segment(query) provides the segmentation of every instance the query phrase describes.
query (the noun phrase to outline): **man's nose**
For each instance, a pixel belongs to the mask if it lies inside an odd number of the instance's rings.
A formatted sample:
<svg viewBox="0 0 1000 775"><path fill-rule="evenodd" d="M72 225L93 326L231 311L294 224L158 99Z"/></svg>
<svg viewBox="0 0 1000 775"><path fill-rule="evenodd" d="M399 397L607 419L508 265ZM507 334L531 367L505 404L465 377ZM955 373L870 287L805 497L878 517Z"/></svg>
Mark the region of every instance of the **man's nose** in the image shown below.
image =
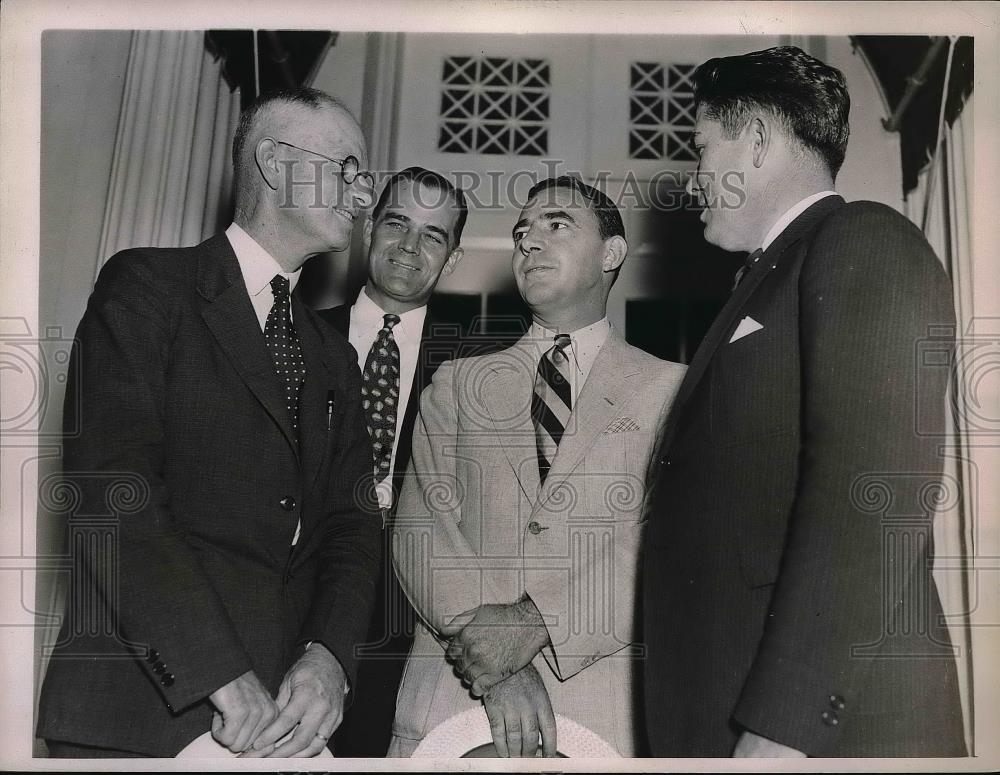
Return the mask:
<svg viewBox="0 0 1000 775"><path fill-rule="evenodd" d="M355 205L355 209L366 209L371 207L374 202L374 180L366 175L359 175L350 185L350 193Z"/></svg>
<svg viewBox="0 0 1000 775"><path fill-rule="evenodd" d="M531 229L523 235L518 244L518 249L526 256L531 252L541 250L542 246L535 230Z"/></svg>
<svg viewBox="0 0 1000 775"><path fill-rule="evenodd" d="M701 190L696 180L697 172L689 173L685 188L686 193L690 196L694 196Z"/></svg>
<svg viewBox="0 0 1000 775"><path fill-rule="evenodd" d="M419 249L419 235L416 229L410 229L405 230L398 243L398 247L405 252L416 254Z"/></svg>

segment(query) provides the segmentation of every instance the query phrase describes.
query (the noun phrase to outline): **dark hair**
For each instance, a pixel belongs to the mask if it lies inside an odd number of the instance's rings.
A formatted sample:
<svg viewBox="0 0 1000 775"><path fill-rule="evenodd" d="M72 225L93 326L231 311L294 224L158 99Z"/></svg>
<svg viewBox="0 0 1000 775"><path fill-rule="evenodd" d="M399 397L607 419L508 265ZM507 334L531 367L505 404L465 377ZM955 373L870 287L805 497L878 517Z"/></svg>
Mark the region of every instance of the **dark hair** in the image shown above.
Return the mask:
<svg viewBox="0 0 1000 775"><path fill-rule="evenodd" d="M584 183L579 178L567 175L546 179L537 183L529 190L527 201L534 199L537 195L544 191L556 188L568 188L580 194L595 213L598 221L600 239L606 240L614 236L625 236L624 226L619 210L612 200L604 193Z"/></svg>
<svg viewBox="0 0 1000 775"><path fill-rule="evenodd" d="M844 161L849 135L850 98L843 73L791 45L734 56L710 59L697 68L694 75L695 107L704 107L706 116L718 121L729 136L733 137L745 127L754 109L764 109L776 116L805 148L817 154L835 178Z"/></svg>
<svg viewBox="0 0 1000 775"><path fill-rule="evenodd" d="M312 108L329 107L338 107L346 110L338 101L328 94L319 90L307 87L272 90L262 94L241 113L233 141L232 157L236 174L239 175L241 159L246 141L260 115L268 106L278 103L304 105Z"/></svg>
<svg viewBox="0 0 1000 775"><path fill-rule="evenodd" d="M395 173L386 181L378 200L371 214L372 223L376 223L382 211L387 205L393 190L399 183L408 181L415 185L424 184L450 195L459 210L459 214L454 227L454 242L453 249L459 245L468 214L468 209L464 192L439 173L417 166L411 166Z"/></svg>

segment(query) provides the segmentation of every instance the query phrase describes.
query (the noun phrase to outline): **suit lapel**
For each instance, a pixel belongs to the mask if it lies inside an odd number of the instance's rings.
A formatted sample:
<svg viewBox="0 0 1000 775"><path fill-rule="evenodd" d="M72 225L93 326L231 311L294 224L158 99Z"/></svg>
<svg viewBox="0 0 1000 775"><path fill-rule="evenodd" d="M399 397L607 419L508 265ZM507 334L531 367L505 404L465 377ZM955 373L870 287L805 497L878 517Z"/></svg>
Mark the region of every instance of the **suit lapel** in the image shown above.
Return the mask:
<svg viewBox="0 0 1000 775"><path fill-rule="evenodd" d="M342 305L340 306L321 310L317 310L316 313L346 339L349 339L349 326L351 305Z"/></svg>
<svg viewBox="0 0 1000 775"><path fill-rule="evenodd" d="M713 356L731 330L745 304L770 271L776 268L786 251L835 209L843 204L844 200L838 196L828 196L818 201L797 217L773 242L735 290L709 329L690 364L675 401L669 422L660 447L662 453L684 404L691 395L704 375Z"/></svg>
<svg viewBox="0 0 1000 775"><path fill-rule="evenodd" d="M613 329L593 365L570 417L570 426L560 443L542 492L538 500L538 507L542 507L555 490L576 469L602 432L621 411L623 405L633 393L631 381L640 371L629 357L625 344Z"/></svg>
<svg viewBox="0 0 1000 775"><path fill-rule="evenodd" d="M533 426L530 415L530 402L533 389L535 348L525 338L514 345L492 356L490 365L492 372L482 390L484 405L504 452L524 494L532 504L536 501L539 485L539 477L537 465L537 450Z"/></svg>
<svg viewBox="0 0 1000 775"><path fill-rule="evenodd" d="M394 505L398 500L398 496L401 490L411 454L412 434L419 408L421 392L431 381L436 367L429 364L426 349L433 323L429 311L425 318L417 353L417 362L396 444L395 466L393 471Z"/></svg>
<svg viewBox="0 0 1000 775"><path fill-rule="evenodd" d="M298 451L294 442L282 389L276 378L273 364L242 277L237 259L225 235L218 235L205 243L199 266L198 291L208 303L202 311L203 319L239 375L267 412L278 425L296 455Z"/></svg>
<svg viewBox="0 0 1000 775"><path fill-rule="evenodd" d="M329 347L312 320L310 313L296 293L292 297L294 323L306 363L306 378L299 397L299 430L304 480L307 493L314 483L329 450L330 432L328 425L328 399L332 399L334 413L338 402L343 399L337 395L337 385L329 360Z"/></svg>

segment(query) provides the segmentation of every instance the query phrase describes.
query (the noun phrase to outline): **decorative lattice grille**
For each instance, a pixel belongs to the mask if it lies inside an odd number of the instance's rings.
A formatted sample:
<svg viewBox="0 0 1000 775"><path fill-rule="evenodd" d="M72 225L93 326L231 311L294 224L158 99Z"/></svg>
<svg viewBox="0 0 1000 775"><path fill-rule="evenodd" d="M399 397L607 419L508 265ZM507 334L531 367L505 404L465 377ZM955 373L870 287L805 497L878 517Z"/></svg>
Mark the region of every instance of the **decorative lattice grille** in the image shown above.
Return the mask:
<svg viewBox="0 0 1000 775"><path fill-rule="evenodd" d="M539 156L547 154L550 104L550 64L545 59L454 56L445 58L443 65L438 148L442 152Z"/></svg>
<svg viewBox="0 0 1000 775"><path fill-rule="evenodd" d="M630 69L629 157L639 159L696 161L696 155L690 144L695 120L693 85L692 78L696 65L666 64L652 62L633 62Z"/></svg>

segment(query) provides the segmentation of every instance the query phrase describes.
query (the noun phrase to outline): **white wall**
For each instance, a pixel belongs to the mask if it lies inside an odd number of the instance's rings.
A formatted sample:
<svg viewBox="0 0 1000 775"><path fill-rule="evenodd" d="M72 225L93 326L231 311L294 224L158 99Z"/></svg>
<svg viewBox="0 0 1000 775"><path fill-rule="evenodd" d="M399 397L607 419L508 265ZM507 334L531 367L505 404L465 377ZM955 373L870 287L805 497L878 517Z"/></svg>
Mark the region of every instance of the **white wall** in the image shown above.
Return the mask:
<svg viewBox="0 0 1000 775"><path fill-rule="evenodd" d="M61 325L71 337L88 300L78 289L92 286L104 215L104 210L132 33L128 31L50 30L43 33L42 58L42 99L40 187L41 191L40 276L40 326Z"/></svg>

